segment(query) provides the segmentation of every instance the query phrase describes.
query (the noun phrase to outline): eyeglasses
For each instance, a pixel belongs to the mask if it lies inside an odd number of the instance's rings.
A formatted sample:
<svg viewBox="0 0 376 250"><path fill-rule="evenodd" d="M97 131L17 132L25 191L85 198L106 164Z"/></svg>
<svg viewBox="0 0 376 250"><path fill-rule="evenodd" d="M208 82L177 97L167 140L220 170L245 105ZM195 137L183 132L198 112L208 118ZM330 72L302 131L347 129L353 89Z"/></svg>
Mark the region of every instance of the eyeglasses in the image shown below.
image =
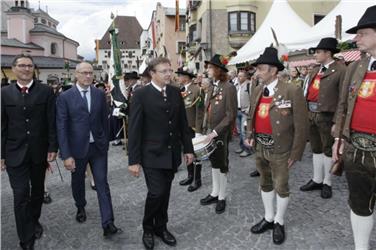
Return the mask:
<svg viewBox="0 0 376 250"><path fill-rule="evenodd" d="M25 69L28 68L32 69L33 67L34 69L34 65L32 64L20 64L16 65L17 67Z"/></svg>
<svg viewBox="0 0 376 250"><path fill-rule="evenodd" d="M84 75L88 75L92 76L93 74L93 72L77 72L80 74Z"/></svg>
<svg viewBox="0 0 376 250"><path fill-rule="evenodd" d="M156 72L166 75L167 74L172 74L173 72L173 70L171 69L167 70L157 71Z"/></svg>

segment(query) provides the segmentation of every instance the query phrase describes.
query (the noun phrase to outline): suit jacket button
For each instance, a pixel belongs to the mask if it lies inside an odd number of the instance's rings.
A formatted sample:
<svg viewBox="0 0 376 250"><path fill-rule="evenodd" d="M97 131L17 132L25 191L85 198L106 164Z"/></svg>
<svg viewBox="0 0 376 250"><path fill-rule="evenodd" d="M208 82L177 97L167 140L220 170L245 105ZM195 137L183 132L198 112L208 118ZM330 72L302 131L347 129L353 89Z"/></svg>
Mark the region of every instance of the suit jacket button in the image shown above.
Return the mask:
<svg viewBox="0 0 376 250"><path fill-rule="evenodd" d="M29 119L24 120L27 122L29 122Z"/></svg>
<svg viewBox="0 0 376 250"><path fill-rule="evenodd" d="M29 135L30 133L30 131L25 132Z"/></svg>
<svg viewBox="0 0 376 250"><path fill-rule="evenodd" d="M26 110L26 107L24 105L23 109Z"/></svg>
<svg viewBox="0 0 376 250"><path fill-rule="evenodd" d="M169 120L169 124L172 124L171 120L170 122Z"/></svg>
<svg viewBox="0 0 376 250"><path fill-rule="evenodd" d="M276 124L280 124L280 121L276 121Z"/></svg>
<svg viewBox="0 0 376 250"><path fill-rule="evenodd" d="M166 110L166 113L169 113L169 110Z"/></svg>
<svg viewBox="0 0 376 250"><path fill-rule="evenodd" d="M174 133L170 132L169 135L172 136L173 134Z"/></svg>
<svg viewBox="0 0 376 250"><path fill-rule="evenodd" d="M171 149L171 146L169 144L168 149Z"/></svg>

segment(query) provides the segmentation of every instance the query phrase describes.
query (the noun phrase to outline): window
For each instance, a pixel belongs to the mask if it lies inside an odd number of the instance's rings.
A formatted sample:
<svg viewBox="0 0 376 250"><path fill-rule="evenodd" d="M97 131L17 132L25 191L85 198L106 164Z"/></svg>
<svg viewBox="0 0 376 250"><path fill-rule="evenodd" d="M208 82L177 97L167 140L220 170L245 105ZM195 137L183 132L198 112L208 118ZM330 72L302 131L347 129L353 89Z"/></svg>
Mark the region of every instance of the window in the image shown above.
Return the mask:
<svg viewBox="0 0 376 250"><path fill-rule="evenodd" d="M34 23L38 23L38 18L34 18Z"/></svg>
<svg viewBox="0 0 376 250"><path fill-rule="evenodd" d="M238 24L237 17L237 13L235 12L231 13L229 13L229 25L230 31L237 31L237 22Z"/></svg>
<svg viewBox="0 0 376 250"><path fill-rule="evenodd" d="M251 12L241 11L237 12L229 12L228 15L228 28L230 33L235 32L248 32L255 33L256 28L255 17L255 13Z"/></svg>
<svg viewBox="0 0 376 250"><path fill-rule="evenodd" d="M57 44L55 43L51 43L51 55L55 55L57 51Z"/></svg>
<svg viewBox="0 0 376 250"><path fill-rule="evenodd" d="M44 19L41 20L42 24L46 24L46 20Z"/></svg>
<svg viewBox="0 0 376 250"><path fill-rule="evenodd" d="M178 41L177 44L176 50L176 54L180 54L181 53L185 50L186 46L186 43L183 41Z"/></svg>
<svg viewBox="0 0 376 250"><path fill-rule="evenodd" d="M179 31L185 31L186 24L186 20L185 16L180 16L179 19Z"/></svg>
<svg viewBox="0 0 376 250"><path fill-rule="evenodd" d="M314 20L314 25L315 25L322 20L325 16L325 15L318 14L314 14L314 18L313 16Z"/></svg>

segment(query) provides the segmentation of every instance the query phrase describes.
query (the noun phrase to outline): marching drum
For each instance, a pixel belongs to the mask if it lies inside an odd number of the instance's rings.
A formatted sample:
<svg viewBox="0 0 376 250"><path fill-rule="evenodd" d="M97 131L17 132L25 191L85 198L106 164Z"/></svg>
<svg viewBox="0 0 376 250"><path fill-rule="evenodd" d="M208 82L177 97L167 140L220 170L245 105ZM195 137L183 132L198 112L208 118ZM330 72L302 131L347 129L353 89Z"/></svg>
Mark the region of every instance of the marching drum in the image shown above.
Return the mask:
<svg viewBox="0 0 376 250"><path fill-rule="evenodd" d="M216 148L217 147L215 141L213 140L207 143L205 143L206 136L203 135L197 136L191 140L193 145L196 158L196 159L201 160L206 160L209 158L210 154L212 154Z"/></svg>

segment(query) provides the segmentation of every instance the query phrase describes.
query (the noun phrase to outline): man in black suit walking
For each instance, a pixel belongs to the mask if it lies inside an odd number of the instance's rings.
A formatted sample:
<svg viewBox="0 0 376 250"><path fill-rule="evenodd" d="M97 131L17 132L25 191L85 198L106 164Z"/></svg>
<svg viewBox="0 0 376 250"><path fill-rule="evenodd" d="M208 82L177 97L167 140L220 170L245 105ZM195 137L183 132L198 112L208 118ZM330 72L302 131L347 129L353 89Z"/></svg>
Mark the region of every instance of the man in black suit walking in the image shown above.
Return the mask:
<svg viewBox="0 0 376 250"><path fill-rule="evenodd" d="M16 220L17 232L20 240L20 244L23 249L34 249L34 240L40 238L43 233L43 228L39 222L44 192L44 182L47 165L47 161L52 161L56 159L57 143L55 121L55 96L52 89L46 85L37 82L33 80L34 64L32 57L27 55L19 55L14 58L12 66L12 70L17 79L17 83L12 84L1 89L1 170L7 170L14 197L14 211Z"/></svg>
<svg viewBox="0 0 376 250"><path fill-rule="evenodd" d="M140 170L142 165L148 191L146 199L143 223L143 243L146 249L153 249L154 245L154 234L161 238L164 243L172 246L176 245L176 238L167 230L168 214L168 209L171 185L175 173L178 167L181 163L181 146L183 146L184 158L187 165L191 164L193 160L193 149L191 137L186 116L184 103L178 88L169 85L171 78L172 71L170 61L165 58L156 58L150 62L149 66L152 79L151 83L135 92L132 98L132 105L130 109L129 130L129 171L135 176L139 176Z"/></svg>

